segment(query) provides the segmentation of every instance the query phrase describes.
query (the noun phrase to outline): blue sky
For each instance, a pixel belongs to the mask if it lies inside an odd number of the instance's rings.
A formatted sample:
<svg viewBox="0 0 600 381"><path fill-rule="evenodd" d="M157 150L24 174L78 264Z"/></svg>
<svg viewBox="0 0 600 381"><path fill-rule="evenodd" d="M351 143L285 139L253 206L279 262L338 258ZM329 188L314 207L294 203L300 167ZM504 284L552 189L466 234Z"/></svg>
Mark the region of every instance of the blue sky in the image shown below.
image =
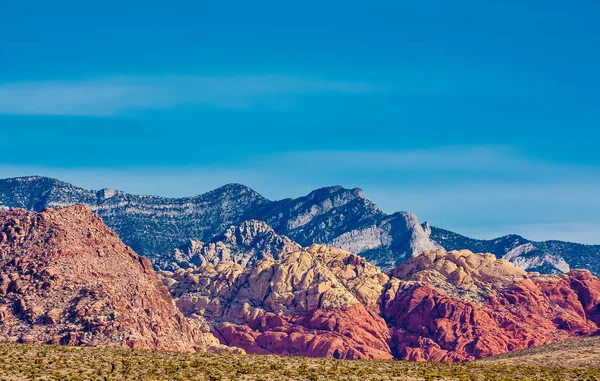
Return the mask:
<svg viewBox="0 0 600 381"><path fill-rule="evenodd" d="M99 5L70 1L46 2L26 1L3 4L0 17L0 177L35 174L49 175L89 188L111 187L133 192L174 196L195 195L231 181L245 183L270 198L298 197L316 187L336 184L360 188L386 211L409 210L433 224L476 237L491 237L513 232L534 239L560 239L600 244L600 69L600 4L596 1L423 1L319 2L198 2L106 1Z"/></svg>

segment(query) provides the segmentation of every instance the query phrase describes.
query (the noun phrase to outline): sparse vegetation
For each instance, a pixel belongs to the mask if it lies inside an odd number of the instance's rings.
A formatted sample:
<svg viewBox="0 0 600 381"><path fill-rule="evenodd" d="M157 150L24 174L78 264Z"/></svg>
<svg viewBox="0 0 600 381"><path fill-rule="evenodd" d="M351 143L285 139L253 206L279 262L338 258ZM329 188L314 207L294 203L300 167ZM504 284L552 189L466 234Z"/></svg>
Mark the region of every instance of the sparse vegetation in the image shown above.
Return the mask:
<svg viewBox="0 0 600 381"><path fill-rule="evenodd" d="M513 365L517 364L522 365L554 366L559 365L564 367L577 368L595 368L600 369L600 337L592 337L590 338L570 339L550 344L507 353L486 359L480 360L480 362Z"/></svg>
<svg viewBox="0 0 600 381"><path fill-rule="evenodd" d="M84 348L53 346L8 344L0 344L0 380L197 380L216 381L237 380L241 381L302 380L310 381L325 380L362 381L397 380L401 381L426 380L484 381L541 380L600 380L600 369L589 368L585 369L538 366L519 366L507 364L483 363L455 364L375 360L353 361L318 358L314 359L298 357L187 353L179 352L135 350L100 348Z"/></svg>

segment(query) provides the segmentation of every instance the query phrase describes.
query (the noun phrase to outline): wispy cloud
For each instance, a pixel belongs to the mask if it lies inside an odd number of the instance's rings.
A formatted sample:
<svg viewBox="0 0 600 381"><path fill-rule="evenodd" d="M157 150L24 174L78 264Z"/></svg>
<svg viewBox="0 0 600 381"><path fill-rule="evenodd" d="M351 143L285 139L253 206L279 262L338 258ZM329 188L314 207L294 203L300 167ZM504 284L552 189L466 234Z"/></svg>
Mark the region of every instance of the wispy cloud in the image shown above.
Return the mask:
<svg viewBox="0 0 600 381"><path fill-rule="evenodd" d="M314 78L279 75L243 75L241 76L161 76L134 76L108 77L77 81L24 82L0 84L0 114L35 115L76 115L109 116L133 110L156 109L166 109L181 105L206 105L221 108L235 109L251 107L267 97L277 95L311 94L326 93L353 94L369 93L377 90L376 86L363 82L330 80Z"/></svg>

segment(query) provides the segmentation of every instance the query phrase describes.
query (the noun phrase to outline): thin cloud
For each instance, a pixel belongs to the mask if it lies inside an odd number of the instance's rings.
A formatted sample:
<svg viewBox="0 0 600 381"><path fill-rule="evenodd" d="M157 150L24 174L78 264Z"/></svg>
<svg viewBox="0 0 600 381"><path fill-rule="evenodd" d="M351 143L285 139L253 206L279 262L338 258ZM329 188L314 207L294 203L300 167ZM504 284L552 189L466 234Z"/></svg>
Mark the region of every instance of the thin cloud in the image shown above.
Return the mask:
<svg viewBox="0 0 600 381"><path fill-rule="evenodd" d="M377 91L376 86L363 82L326 80L314 78L277 75L246 75L225 77L185 76L109 77L77 81L27 82L0 84L0 114L38 115L108 116L130 111L149 109L167 109L182 105L206 105L220 108L233 109L248 108L260 102L267 97L277 95L317 94L321 93L360 94Z"/></svg>

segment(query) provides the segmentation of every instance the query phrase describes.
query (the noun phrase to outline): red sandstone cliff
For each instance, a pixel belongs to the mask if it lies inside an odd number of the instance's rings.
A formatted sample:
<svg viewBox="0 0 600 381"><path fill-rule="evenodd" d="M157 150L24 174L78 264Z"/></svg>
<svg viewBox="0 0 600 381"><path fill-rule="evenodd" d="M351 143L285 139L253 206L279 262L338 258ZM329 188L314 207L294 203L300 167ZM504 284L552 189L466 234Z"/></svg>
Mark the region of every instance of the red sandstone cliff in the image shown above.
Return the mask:
<svg viewBox="0 0 600 381"><path fill-rule="evenodd" d="M177 301L178 306L187 316L200 315L212 322L217 335L224 344L240 347L251 353L270 353L354 359L365 358L393 358L388 344L390 337L385 321L379 316L377 302L388 277L362 258L344 251L316 245L305 250L282 254L279 259L266 258L245 269L231 262L221 262L216 267L209 265L193 270L181 270L174 273L160 273Z"/></svg>
<svg viewBox="0 0 600 381"><path fill-rule="evenodd" d="M561 340L571 337L588 336L599 331L600 291L600 280L586 271L575 271L562 275L550 275L528 274L504 260L497 260L492 254L480 255L465 251L432 251L413 258L392 271L393 277L384 295L382 314L389 326L392 338L391 348L397 357L412 360L465 361Z"/></svg>
<svg viewBox="0 0 600 381"><path fill-rule="evenodd" d="M578 336L588 336L598 331L600 311L600 280L584 270L562 275L529 274L506 261L497 259L491 254L480 255L465 251L446 252L442 250L429 251L411 259L391 272L389 277L360 257L341 250L314 245L302 251L282 255L279 260L269 259L260 261L246 269L229 262L192 270L161 274L184 314L205 316L212 324L222 342L255 353L269 353L348 358L400 358L412 360L465 361Z"/></svg>

